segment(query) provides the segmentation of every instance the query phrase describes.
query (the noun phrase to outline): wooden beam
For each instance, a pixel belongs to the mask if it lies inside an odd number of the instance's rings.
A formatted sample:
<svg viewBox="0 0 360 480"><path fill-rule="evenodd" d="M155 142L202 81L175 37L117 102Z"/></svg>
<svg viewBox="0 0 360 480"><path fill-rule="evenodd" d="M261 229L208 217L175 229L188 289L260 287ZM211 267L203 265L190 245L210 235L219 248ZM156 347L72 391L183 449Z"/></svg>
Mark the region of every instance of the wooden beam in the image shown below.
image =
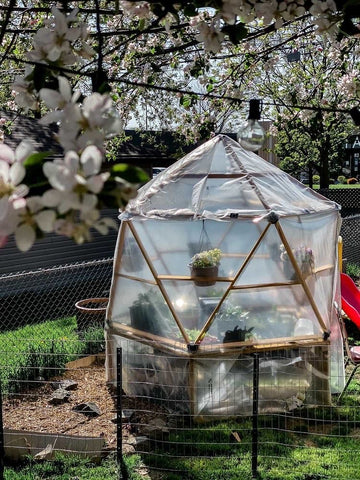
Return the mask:
<svg viewBox="0 0 360 480"><path fill-rule="evenodd" d="M287 253L296 273L305 292L321 327L324 333L328 332L328 328L327 328L318 308L315 302L311 292L305 280L296 260L290 245L289 244L285 235L279 222L276 222L275 225Z"/></svg>
<svg viewBox="0 0 360 480"><path fill-rule="evenodd" d="M187 344L190 340L180 320L177 315L172 303L163 285L161 280L159 278L150 258L147 253L145 248L134 227L130 220L128 223L130 229L133 234L134 238L135 238L142 253L161 292L180 330Z"/></svg>
<svg viewBox="0 0 360 480"><path fill-rule="evenodd" d="M203 339L211 325L215 316L221 307L231 289L232 289L236 281L246 267L265 235L269 228L271 224L269 223L262 232L250 251L247 256L244 262L241 266L239 270L224 293L218 304L215 308L202 329L195 341L195 343L199 343Z"/></svg>

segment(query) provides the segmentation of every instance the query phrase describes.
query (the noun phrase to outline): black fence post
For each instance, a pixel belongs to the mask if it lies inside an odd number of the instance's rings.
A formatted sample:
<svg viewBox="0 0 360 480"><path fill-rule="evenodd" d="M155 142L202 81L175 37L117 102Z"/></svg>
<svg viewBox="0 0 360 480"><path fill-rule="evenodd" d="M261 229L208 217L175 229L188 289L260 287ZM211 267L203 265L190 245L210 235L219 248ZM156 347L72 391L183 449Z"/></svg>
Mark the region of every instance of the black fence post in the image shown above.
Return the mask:
<svg viewBox="0 0 360 480"><path fill-rule="evenodd" d="M4 461L5 453L4 438L3 417L2 393L2 389L1 378L0 381L0 480L3 480L4 476Z"/></svg>
<svg viewBox="0 0 360 480"><path fill-rule="evenodd" d="M253 357L253 405L252 428L252 478L257 480L258 476L258 470L257 472L258 464L258 411L259 389L259 354L254 352Z"/></svg>
<svg viewBox="0 0 360 480"><path fill-rule="evenodd" d="M128 479L128 473L125 465L123 460L122 451L122 348L118 347L116 351L116 364L117 368L116 375L116 386L117 408L116 422L117 428L117 462L119 474L119 480Z"/></svg>

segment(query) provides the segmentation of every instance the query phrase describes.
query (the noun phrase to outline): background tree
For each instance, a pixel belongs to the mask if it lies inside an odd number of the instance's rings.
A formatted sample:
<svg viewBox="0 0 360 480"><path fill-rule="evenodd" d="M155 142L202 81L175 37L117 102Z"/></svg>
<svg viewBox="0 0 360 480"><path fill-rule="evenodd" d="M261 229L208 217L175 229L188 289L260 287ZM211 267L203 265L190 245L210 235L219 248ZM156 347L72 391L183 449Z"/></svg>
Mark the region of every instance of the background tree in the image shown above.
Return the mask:
<svg viewBox="0 0 360 480"><path fill-rule="evenodd" d="M312 172L320 174L320 188L328 188L330 175L340 174L344 141L355 128L349 112L359 101L360 94L359 61L359 41L354 39L344 39L339 42L331 42L311 31L306 36L300 35L290 24L281 34L277 32L268 36L267 43L270 47L267 55L258 55L258 44L250 45L248 50L251 58L247 88L264 99L264 114L272 119L277 137L277 146L276 151L280 158L282 167L292 174L296 174L311 167ZM309 27L309 23L305 20L300 32L305 32ZM284 38L292 39L283 45ZM275 44L280 47L274 49Z"/></svg>
<svg viewBox="0 0 360 480"><path fill-rule="evenodd" d="M351 67L350 62L356 55L356 41L352 43L345 37L359 33L355 22L358 9L349 3L315 0L294 2L252 1L211 3L125 2L98 0L57 2L58 8L50 7L47 1L10 0L6 6L0 6L1 19L0 36L1 52L0 62L7 72L3 100L8 108L14 108L13 99L8 100L10 79L14 78L15 104L21 109L41 118L41 123L59 123L58 141L64 150L64 158L52 166L45 158L45 153L32 155L27 145L14 152L1 145L0 241L14 231L22 249L28 249L41 231L56 231L80 241L88 240L90 226L106 233L110 224L99 221L99 207L114 205L123 207L136 192L136 185L143 177L122 167L114 168L106 175L101 174L101 164L109 149L108 137L116 135L120 141L125 126L132 117L143 127L155 126L176 127L192 141L204 139L235 124L246 112L248 98L263 96L269 105L268 115L276 114L276 122L306 120L299 115L303 109L309 112L308 122L312 130L316 130L318 144L312 136L312 152L317 155L324 186L328 180L328 156L330 151L332 128L339 129L346 113L359 116L357 67ZM316 39L326 31L339 50L338 68L312 55L312 68L326 73L316 78L308 66L285 75L287 64L281 56L287 47L293 49L307 38ZM345 90L343 97L331 97L335 84ZM32 184L31 172L41 176ZM290 127L300 129L301 123L289 123ZM335 71L338 78L331 83ZM348 95L352 87L355 93Z"/></svg>

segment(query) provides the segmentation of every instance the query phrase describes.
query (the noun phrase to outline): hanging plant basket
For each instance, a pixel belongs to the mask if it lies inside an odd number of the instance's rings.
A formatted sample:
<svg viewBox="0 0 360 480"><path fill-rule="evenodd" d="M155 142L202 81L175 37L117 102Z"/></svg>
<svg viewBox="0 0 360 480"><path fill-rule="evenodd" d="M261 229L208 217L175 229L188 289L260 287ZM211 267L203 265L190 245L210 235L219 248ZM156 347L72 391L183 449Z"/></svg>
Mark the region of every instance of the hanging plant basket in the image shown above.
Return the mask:
<svg viewBox="0 0 360 480"><path fill-rule="evenodd" d="M82 331L91 326L103 326L105 321L107 305L108 305L108 298L104 297L99 298L90 298L81 300L76 302L75 306L78 311L76 315L78 331Z"/></svg>
<svg viewBox="0 0 360 480"><path fill-rule="evenodd" d="M191 276L196 286L210 286L215 285L217 280L218 274L218 266L200 267L191 266Z"/></svg>

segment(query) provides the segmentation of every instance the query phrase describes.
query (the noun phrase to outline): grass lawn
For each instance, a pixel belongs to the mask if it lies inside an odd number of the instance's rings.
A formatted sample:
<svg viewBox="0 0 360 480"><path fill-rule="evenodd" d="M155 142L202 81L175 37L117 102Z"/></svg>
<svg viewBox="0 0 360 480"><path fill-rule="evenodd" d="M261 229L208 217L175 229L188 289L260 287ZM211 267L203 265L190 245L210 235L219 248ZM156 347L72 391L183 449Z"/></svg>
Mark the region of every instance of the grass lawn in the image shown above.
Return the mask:
<svg viewBox="0 0 360 480"><path fill-rule="evenodd" d="M70 317L26 326L21 328L0 333L0 379L3 394L14 393L22 388L22 383L35 378L39 375L45 376L45 380L50 376L54 376L60 373L67 362L73 360L79 356L94 353L93 350L98 351L99 344L104 342L103 327L91 327L80 336L76 331L77 325L75 317Z"/></svg>
<svg viewBox="0 0 360 480"><path fill-rule="evenodd" d="M360 183L356 184L352 184L350 185L344 184L331 184L329 185L329 189L356 189L360 188ZM320 185L316 184L311 188L315 189L319 189L320 187Z"/></svg>
<svg viewBox="0 0 360 480"><path fill-rule="evenodd" d="M360 478L360 411L359 407L360 393L360 372L351 384L340 405L313 408L305 407L286 414L261 415L259 419L259 447L258 466L259 480L346 480ZM215 423L183 428L173 428L166 437L152 442L147 454L123 456L130 480L251 480L252 419L247 417ZM53 367L60 371L65 362L86 350L99 332L95 332L85 341L77 336L75 318L70 318L27 327L14 331L0 334L0 352L8 352L0 357L0 372L2 380L10 394L12 384L23 369L30 375L40 357L45 367L56 358L57 362ZM114 480L119 478L115 456L113 452L98 465L78 457L58 456L52 461L39 461L29 458L21 465L6 465L4 473L4 480ZM35 353L31 365L27 364Z"/></svg>

